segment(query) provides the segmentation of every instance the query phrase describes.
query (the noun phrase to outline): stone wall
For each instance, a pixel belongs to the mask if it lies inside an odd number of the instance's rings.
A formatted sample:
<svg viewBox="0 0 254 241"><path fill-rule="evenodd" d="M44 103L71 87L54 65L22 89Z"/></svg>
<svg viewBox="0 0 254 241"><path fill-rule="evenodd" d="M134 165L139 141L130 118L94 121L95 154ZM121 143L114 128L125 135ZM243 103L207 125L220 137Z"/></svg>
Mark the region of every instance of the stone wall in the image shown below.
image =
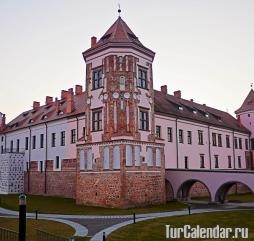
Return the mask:
<svg viewBox="0 0 254 241"><path fill-rule="evenodd" d="M47 161L47 165L46 172L44 170L43 172L37 171L37 162L31 162L31 167L30 171L25 173L25 192L30 194L37 195L62 196L61 197L75 198L76 188L76 162L75 158L70 160L62 160L62 167L60 171L53 171L53 161Z"/></svg>

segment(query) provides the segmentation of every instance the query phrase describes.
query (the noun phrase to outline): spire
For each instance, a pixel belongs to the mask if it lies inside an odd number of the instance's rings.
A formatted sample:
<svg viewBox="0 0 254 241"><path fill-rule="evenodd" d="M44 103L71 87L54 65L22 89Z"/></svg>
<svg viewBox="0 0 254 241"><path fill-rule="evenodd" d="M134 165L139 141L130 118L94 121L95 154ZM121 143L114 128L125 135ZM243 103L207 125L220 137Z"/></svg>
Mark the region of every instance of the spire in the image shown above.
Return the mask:
<svg viewBox="0 0 254 241"><path fill-rule="evenodd" d="M239 114L246 111L254 110L254 92L252 87L254 86L251 83L251 89L249 93L245 99L243 103L240 108L235 111L236 114Z"/></svg>
<svg viewBox="0 0 254 241"><path fill-rule="evenodd" d="M120 4L118 4L118 12L120 18L121 11Z"/></svg>

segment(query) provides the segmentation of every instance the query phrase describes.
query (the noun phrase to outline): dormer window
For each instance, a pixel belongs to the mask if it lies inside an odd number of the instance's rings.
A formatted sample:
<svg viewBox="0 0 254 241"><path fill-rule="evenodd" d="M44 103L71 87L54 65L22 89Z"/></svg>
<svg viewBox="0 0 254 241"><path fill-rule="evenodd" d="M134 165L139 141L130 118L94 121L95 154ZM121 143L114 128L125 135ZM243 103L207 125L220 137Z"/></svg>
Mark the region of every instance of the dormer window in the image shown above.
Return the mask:
<svg viewBox="0 0 254 241"><path fill-rule="evenodd" d="M31 119L30 118L29 123L33 123L34 121L35 120Z"/></svg>
<svg viewBox="0 0 254 241"><path fill-rule="evenodd" d="M184 109L182 108L184 107L180 106L177 108L182 111Z"/></svg>
<svg viewBox="0 0 254 241"><path fill-rule="evenodd" d="M205 115L206 118L209 118L209 114L207 112Z"/></svg>
<svg viewBox="0 0 254 241"><path fill-rule="evenodd" d="M102 68L98 68L94 70L93 73L93 90L98 89L103 87L102 74Z"/></svg>
<svg viewBox="0 0 254 241"><path fill-rule="evenodd" d="M63 115L65 113L63 111L59 111L58 114L59 115Z"/></svg>
<svg viewBox="0 0 254 241"><path fill-rule="evenodd" d="M43 115L42 118L42 120L44 120L48 118L47 115Z"/></svg>
<svg viewBox="0 0 254 241"><path fill-rule="evenodd" d="M193 110L193 114L197 114L197 110Z"/></svg>
<svg viewBox="0 0 254 241"><path fill-rule="evenodd" d="M144 88L142 89L147 89L147 70L143 68L140 67L138 70L138 76L137 87Z"/></svg>

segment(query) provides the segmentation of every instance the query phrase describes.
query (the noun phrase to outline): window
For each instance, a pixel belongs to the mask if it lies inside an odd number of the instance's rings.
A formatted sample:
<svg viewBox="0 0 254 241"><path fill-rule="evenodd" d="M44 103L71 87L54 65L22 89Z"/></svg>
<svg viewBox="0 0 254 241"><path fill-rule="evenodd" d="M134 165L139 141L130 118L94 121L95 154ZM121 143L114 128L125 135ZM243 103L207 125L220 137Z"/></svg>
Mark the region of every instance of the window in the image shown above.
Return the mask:
<svg viewBox="0 0 254 241"><path fill-rule="evenodd" d="M40 161L40 172L43 172L43 161Z"/></svg>
<svg viewBox="0 0 254 241"><path fill-rule="evenodd" d="M238 167L241 168L242 167L241 162L241 156L238 156Z"/></svg>
<svg viewBox="0 0 254 241"><path fill-rule="evenodd" d="M16 144L17 148L17 150L15 151L19 152L20 145L20 141L21 140L17 139L17 144L16 142L17 146Z"/></svg>
<svg viewBox="0 0 254 241"><path fill-rule="evenodd" d="M72 129L71 132L71 144L76 143L76 129Z"/></svg>
<svg viewBox="0 0 254 241"><path fill-rule="evenodd" d="M161 138L161 126L156 125L156 134L157 138Z"/></svg>
<svg viewBox="0 0 254 241"><path fill-rule="evenodd" d="M228 156L228 168L232 168L232 161L231 156Z"/></svg>
<svg viewBox="0 0 254 241"><path fill-rule="evenodd" d="M183 130L181 129L179 129L179 143L183 143Z"/></svg>
<svg viewBox="0 0 254 241"><path fill-rule="evenodd" d="M239 149L242 149L242 138L239 138Z"/></svg>
<svg viewBox="0 0 254 241"><path fill-rule="evenodd" d="M212 133L212 144L213 146L217 146L216 135L216 133Z"/></svg>
<svg viewBox="0 0 254 241"><path fill-rule="evenodd" d="M36 149L36 136L33 136L32 139L32 149Z"/></svg>
<svg viewBox="0 0 254 241"><path fill-rule="evenodd" d="M84 170L85 168L84 152L84 150L80 150L80 170Z"/></svg>
<svg viewBox="0 0 254 241"><path fill-rule="evenodd" d="M218 157L218 155L213 156L215 157L215 168L219 168Z"/></svg>
<svg viewBox="0 0 254 241"><path fill-rule="evenodd" d="M130 145L126 145L126 166L132 166L132 146Z"/></svg>
<svg viewBox="0 0 254 241"><path fill-rule="evenodd" d="M222 138L221 134L218 134L218 146L221 147L222 147Z"/></svg>
<svg viewBox="0 0 254 241"><path fill-rule="evenodd" d="M184 158L185 162L184 160L185 169L188 169L188 156L185 156Z"/></svg>
<svg viewBox="0 0 254 241"><path fill-rule="evenodd" d="M245 149L248 150L249 150L249 140L247 139L245 139Z"/></svg>
<svg viewBox="0 0 254 241"><path fill-rule="evenodd" d="M141 165L140 154L140 146L135 146L135 166L140 166Z"/></svg>
<svg viewBox="0 0 254 241"><path fill-rule="evenodd" d="M147 165L149 166L153 166L153 156L152 147L148 147L147 150Z"/></svg>
<svg viewBox="0 0 254 241"><path fill-rule="evenodd" d="M1 154L4 153L4 148L5 147L1 146Z"/></svg>
<svg viewBox="0 0 254 241"><path fill-rule="evenodd" d="M92 170L93 168L93 157L92 150L90 147L87 152L87 168L88 170Z"/></svg>
<svg viewBox="0 0 254 241"><path fill-rule="evenodd" d="M161 166L161 152L159 148L156 148L156 166Z"/></svg>
<svg viewBox="0 0 254 241"><path fill-rule="evenodd" d="M203 131L202 130L198 130L198 143L199 145L203 145L204 144L203 141Z"/></svg>
<svg viewBox="0 0 254 241"><path fill-rule="evenodd" d="M125 76L120 76L120 91L124 91L125 89Z"/></svg>
<svg viewBox="0 0 254 241"><path fill-rule="evenodd" d="M60 167L60 160L59 156L56 156L55 165L55 169L59 169Z"/></svg>
<svg viewBox="0 0 254 241"><path fill-rule="evenodd" d="M114 146L113 151L113 168L116 169L120 169L120 149L119 145L115 145L117 146Z"/></svg>
<svg viewBox="0 0 254 241"><path fill-rule="evenodd" d="M25 139L25 150L28 150L29 146L29 138L27 136Z"/></svg>
<svg viewBox="0 0 254 241"><path fill-rule="evenodd" d="M51 146L54 147L56 146L56 133L52 133L51 136Z"/></svg>
<svg viewBox="0 0 254 241"><path fill-rule="evenodd" d="M109 169L109 147L107 146L104 147L103 163L103 168L105 169Z"/></svg>
<svg viewBox="0 0 254 241"><path fill-rule="evenodd" d="M192 144L192 135L191 131L187 131L187 138L188 144Z"/></svg>
<svg viewBox="0 0 254 241"><path fill-rule="evenodd" d="M205 168L204 159L204 154L200 154L200 168Z"/></svg>
<svg viewBox="0 0 254 241"><path fill-rule="evenodd" d="M251 150L254 150L254 138L252 138L251 141Z"/></svg>
<svg viewBox="0 0 254 241"><path fill-rule="evenodd" d="M234 143L235 149L238 149L238 145L237 138L234 138Z"/></svg>
<svg viewBox="0 0 254 241"><path fill-rule="evenodd" d="M230 139L229 135L226 135L226 147L229 148L230 148Z"/></svg>
<svg viewBox="0 0 254 241"><path fill-rule="evenodd" d="M93 71L93 89L98 89L102 87L103 87L102 74L102 68L99 68Z"/></svg>
<svg viewBox="0 0 254 241"><path fill-rule="evenodd" d="M44 134L40 134L40 148L43 148L44 146Z"/></svg>
<svg viewBox="0 0 254 241"><path fill-rule="evenodd" d="M93 111L92 114L92 130L95 131L101 131L102 129L102 110L95 110L97 111Z"/></svg>
<svg viewBox="0 0 254 241"><path fill-rule="evenodd" d="M4 140L4 136L2 136L1 139L2 143Z"/></svg>
<svg viewBox="0 0 254 241"><path fill-rule="evenodd" d="M149 115L148 110L144 110L142 109L139 114L140 114L140 130L148 131L149 129Z"/></svg>
<svg viewBox="0 0 254 241"><path fill-rule="evenodd" d="M173 140L172 132L172 128L170 127L167 128L168 132L168 142L172 142Z"/></svg>
<svg viewBox="0 0 254 241"><path fill-rule="evenodd" d="M60 144L61 146L65 146L65 131L61 131L61 140Z"/></svg>
<svg viewBox="0 0 254 241"><path fill-rule="evenodd" d="M11 140L10 145L10 152L13 152L13 140Z"/></svg>
<svg viewBox="0 0 254 241"><path fill-rule="evenodd" d="M142 89L147 89L147 70L143 69L144 68L139 68L138 71L138 78L137 87L144 88Z"/></svg>

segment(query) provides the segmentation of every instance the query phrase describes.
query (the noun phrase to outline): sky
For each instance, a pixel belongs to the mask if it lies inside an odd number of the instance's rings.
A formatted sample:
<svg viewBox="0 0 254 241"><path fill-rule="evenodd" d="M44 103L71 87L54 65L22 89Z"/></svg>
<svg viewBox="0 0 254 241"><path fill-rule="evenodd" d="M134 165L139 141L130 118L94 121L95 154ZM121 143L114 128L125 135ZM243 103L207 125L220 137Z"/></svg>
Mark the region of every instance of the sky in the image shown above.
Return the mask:
<svg viewBox="0 0 254 241"><path fill-rule="evenodd" d="M153 64L154 82L154 88L159 90L161 85L167 85L170 94L177 90L181 90L183 99L192 99L196 102L226 111L234 115L234 111L239 108L250 90L254 77L254 0L164 0L150 1L138 0L108 0L104 1L70 0L0 0L0 112L5 113L8 122L24 111L31 109L33 101L39 101L44 104L45 96L60 97L61 90L71 88L78 84L85 86L85 63L81 53L90 47L90 37L95 36L99 39L118 17L118 2L122 11L121 16L143 44L157 53Z"/></svg>

